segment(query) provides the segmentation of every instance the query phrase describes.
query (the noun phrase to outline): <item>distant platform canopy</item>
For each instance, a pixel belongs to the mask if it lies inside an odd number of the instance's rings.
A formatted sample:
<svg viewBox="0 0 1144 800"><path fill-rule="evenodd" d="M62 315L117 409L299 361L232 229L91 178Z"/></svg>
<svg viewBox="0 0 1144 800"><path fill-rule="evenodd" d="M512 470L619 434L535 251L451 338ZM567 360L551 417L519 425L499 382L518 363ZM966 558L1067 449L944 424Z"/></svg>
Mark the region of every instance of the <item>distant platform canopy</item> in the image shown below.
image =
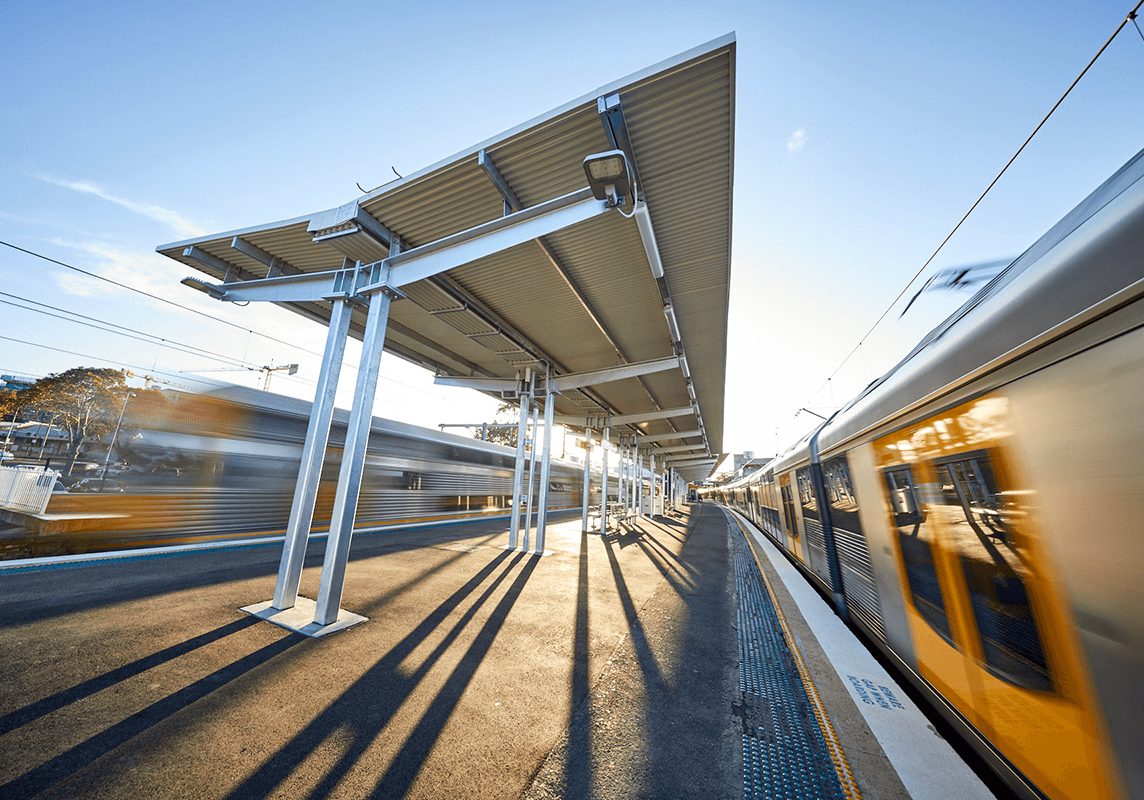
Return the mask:
<svg viewBox="0 0 1144 800"><path fill-rule="evenodd" d="M271 278L308 275L379 263L395 254L413 260L448 250L456 266L421 278L409 269L389 312L384 350L434 371L441 383L476 378L477 388L498 396L497 381L514 380L526 367L557 378L674 359L669 368L634 368L635 377L601 371L602 382L562 389L555 400L556 420L575 427L609 428L634 435L690 480L705 478L722 448L730 271L735 109L735 39L733 33L602 88L427 168L387 184L340 207L284 221L162 245L157 251L227 285ZM598 188L588 192L587 156L622 151L627 166L610 193ZM277 303L313 320L329 323L331 302L293 299L287 291ZM474 239L512 224L521 243L465 250ZM572 214L567 223L550 224L533 238L525 222L553 211ZM595 194L597 200L624 198L618 207L575 214ZM350 333L361 338L366 314L355 310Z"/></svg>

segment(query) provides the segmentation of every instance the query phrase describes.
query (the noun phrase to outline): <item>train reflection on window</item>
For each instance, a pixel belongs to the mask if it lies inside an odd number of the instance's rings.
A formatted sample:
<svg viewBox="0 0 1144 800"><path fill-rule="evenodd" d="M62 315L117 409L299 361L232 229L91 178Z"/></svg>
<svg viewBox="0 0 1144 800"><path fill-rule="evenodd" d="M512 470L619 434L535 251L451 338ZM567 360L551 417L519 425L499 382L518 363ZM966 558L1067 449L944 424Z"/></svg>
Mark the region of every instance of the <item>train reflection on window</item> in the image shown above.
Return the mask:
<svg viewBox="0 0 1144 800"><path fill-rule="evenodd" d="M823 463L823 476L824 486L830 508L832 527L855 533L861 533L857 501L853 491L848 467L845 457L838 457Z"/></svg>
<svg viewBox="0 0 1144 800"><path fill-rule="evenodd" d="M953 642L941 587L936 572L933 549L936 533L934 525L927 521L924 511L918 503L913 477L908 465L886 470L884 476L913 604L920 615L932 629L949 642Z"/></svg>
<svg viewBox="0 0 1144 800"><path fill-rule="evenodd" d="M796 476L804 520L819 521L820 517L809 468L797 469Z"/></svg>
<svg viewBox="0 0 1144 800"><path fill-rule="evenodd" d="M943 515L961 562L981 643L986 667L997 676L1013 684L1036 690L1051 691L1053 686L1023 575L1028 570L1025 560L1014 546L1010 528L1011 511L1005 502L987 451L976 451L938 460L935 464L942 491L942 502L950 511Z"/></svg>
<svg viewBox="0 0 1144 800"><path fill-rule="evenodd" d="M816 532L816 537L820 532L820 526L810 524L819 522L821 518L818 511L818 500L815 496L815 488L810 479L810 470L807 466L795 472L795 479L799 484L799 500L802 507L802 523L804 527L810 525L812 530Z"/></svg>

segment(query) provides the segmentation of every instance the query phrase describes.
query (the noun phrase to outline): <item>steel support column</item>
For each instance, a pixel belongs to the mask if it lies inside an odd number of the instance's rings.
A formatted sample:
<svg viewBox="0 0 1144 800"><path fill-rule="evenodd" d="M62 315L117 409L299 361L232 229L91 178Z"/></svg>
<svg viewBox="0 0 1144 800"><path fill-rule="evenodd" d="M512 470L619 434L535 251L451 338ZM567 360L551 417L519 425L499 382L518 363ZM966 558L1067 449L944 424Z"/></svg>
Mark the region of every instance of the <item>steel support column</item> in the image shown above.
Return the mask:
<svg viewBox="0 0 1144 800"><path fill-rule="evenodd" d="M637 502L637 517L643 518L644 514L643 501L644 472L643 467L643 455L637 446L636 452L637 456L637 472L638 476L636 504Z"/></svg>
<svg viewBox="0 0 1144 800"><path fill-rule="evenodd" d="M586 534L589 530L588 523L589 517L590 495L591 449L592 451L592 428L585 428L586 443L584 459L584 468L582 498L582 532Z"/></svg>
<svg viewBox="0 0 1144 800"><path fill-rule="evenodd" d="M334 300L328 333L298 475L272 603L272 608L282 610L292 608L296 605L301 572L314 511L319 482L328 440L334 404L351 316L352 306L348 300Z"/></svg>
<svg viewBox="0 0 1144 800"><path fill-rule="evenodd" d="M601 444L603 452L602 473L601 510L600 518L601 534L606 533L607 529L608 495L608 446L610 435L610 428L604 428Z"/></svg>
<svg viewBox="0 0 1144 800"><path fill-rule="evenodd" d="M650 511L652 517L660 516L657 510L658 486L658 478L656 472L655 455L655 451L653 448L649 454L650 462L649 470L650 476L650 490L651 494Z"/></svg>
<svg viewBox="0 0 1144 800"><path fill-rule="evenodd" d="M514 469L513 494L511 506L512 516L510 527L510 537L509 548L515 550L517 546L519 525L520 507L520 501L523 478L525 441L527 437L527 415L531 404L532 388L532 379L531 370L526 370L519 401L520 412L519 417L516 455Z"/></svg>
<svg viewBox="0 0 1144 800"><path fill-rule="evenodd" d="M639 513L638 502L639 491L638 486L641 479L636 458L637 448L634 443L629 445L629 462L631 477L629 485L630 503L630 515L638 516Z"/></svg>
<svg viewBox="0 0 1144 800"><path fill-rule="evenodd" d="M624 519L626 510L626 451L625 438L621 436L618 443L617 450L617 465L618 469L617 482L617 512L621 521Z"/></svg>
<svg viewBox="0 0 1144 800"><path fill-rule="evenodd" d="M540 487L536 547L536 554L543 554L545 545L545 539L550 470L551 446L553 434L554 400L555 396L550 387L546 387L544 407L545 417L545 439L541 465Z"/></svg>
<svg viewBox="0 0 1144 800"><path fill-rule="evenodd" d="M372 419L372 414L391 301L398 293L386 286L371 295L353 404L347 432L314 618L315 624L328 625L338 621L345 574Z"/></svg>
<svg viewBox="0 0 1144 800"><path fill-rule="evenodd" d="M529 402L528 472L528 483L526 494L523 536L521 545L523 551L528 551L530 544L530 537L532 526L533 494L535 483L536 447L538 433L537 429L538 423L538 405L530 395Z"/></svg>

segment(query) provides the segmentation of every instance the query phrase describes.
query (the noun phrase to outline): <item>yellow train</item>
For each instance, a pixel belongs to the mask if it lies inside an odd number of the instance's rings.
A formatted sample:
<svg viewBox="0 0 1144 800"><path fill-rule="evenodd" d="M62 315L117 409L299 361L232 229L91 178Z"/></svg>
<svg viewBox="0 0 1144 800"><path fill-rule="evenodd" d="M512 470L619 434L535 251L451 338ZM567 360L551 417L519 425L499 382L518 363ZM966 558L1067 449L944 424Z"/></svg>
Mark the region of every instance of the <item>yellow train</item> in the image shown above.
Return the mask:
<svg viewBox="0 0 1144 800"><path fill-rule="evenodd" d="M241 387L228 387L205 394L183 394L145 419L129 418L115 455L131 466L114 477L122 493L55 493L47 507L51 535L25 537L19 542L33 554L51 554L282 535L287 525L310 409L309 403ZM513 448L374 417L356 519L356 528L390 528L443 524L510 515L515 457ZM331 514L348 413L336 410L316 503L313 532L326 532ZM583 465L554 458L549 479L549 509L580 508ZM592 486L592 501L599 503L599 474ZM535 510L540 487L537 480L532 487Z"/></svg>
<svg viewBox="0 0 1144 800"><path fill-rule="evenodd" d="M707 492L752 519L931 701L1016 791L1029 798L1144 798L1144 501L1144 152L1129 162L917 346L905 359L786 453L744 480Z"/></svg>

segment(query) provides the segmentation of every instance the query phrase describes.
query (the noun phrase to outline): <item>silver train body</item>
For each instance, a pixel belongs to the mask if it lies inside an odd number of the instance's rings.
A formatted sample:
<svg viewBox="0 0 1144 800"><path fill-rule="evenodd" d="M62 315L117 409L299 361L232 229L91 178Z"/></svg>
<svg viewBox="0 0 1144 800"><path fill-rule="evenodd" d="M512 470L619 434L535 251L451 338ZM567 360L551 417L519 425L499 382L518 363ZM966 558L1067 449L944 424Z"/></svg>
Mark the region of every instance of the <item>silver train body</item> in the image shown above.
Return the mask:
<svg viewBox="0 0 1144 800"><path fill-rule="evenodd" d="M1027 797L1144 799L1144 480L1144 162L1143 153L1129 162L918 345L906 358L785 454L738 483L708 492L748 516L921 691L1016 790Z"/></svg>
<svg viewBox="0 0 1144 800"><path fill-rule="evenodd" d="M177 395L165 413L135 423L115 454L131 466L114 477L127 491L116 495L54 495L48 512L75 515L71 538L86 540L88 548L96 548L283 533L287 523L309 417L310 404L237 386L208 393ZM516 450L499 445L374 417L356 518L356 527L396 527L457 522L510 514ZM339 410L334 416L312 528L318 533L328 527L349 413ZM549 509L581 507L583 465L553 458L549 482ZM538 461L532 490L534 514L540 489ZM599 504L599 473L593 477L591 503Z"/></svg>

